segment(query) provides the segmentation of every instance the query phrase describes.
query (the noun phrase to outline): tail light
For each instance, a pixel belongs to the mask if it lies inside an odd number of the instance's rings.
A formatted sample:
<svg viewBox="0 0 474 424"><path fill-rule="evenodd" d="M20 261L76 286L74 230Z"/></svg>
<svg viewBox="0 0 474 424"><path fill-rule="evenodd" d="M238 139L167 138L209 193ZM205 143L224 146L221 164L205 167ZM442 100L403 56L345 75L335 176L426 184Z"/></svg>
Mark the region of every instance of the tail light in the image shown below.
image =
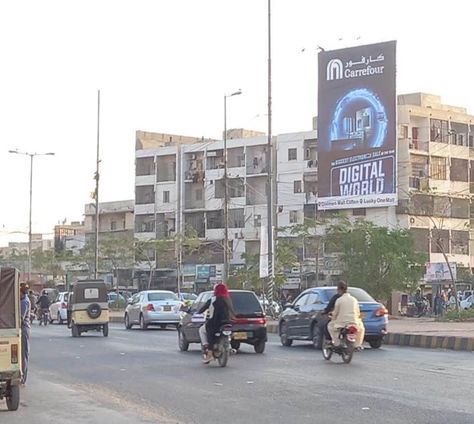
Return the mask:
<svg viewBox="0 0 474 424"><path fill-rule="evenodd" d="M61 309L66 309L67 308L67 304L63 302L61 304Z"/></svg>
<svg viewBox="0 0 474 424"><path fill-rule="evenodd" d="M155 311L154 305L152 304L148 304L146 310L152 312L150 311Z"/></svg>
<svg viewBox="0 0 474 424"><path fill-rule="evenodd" d="M353 335L357 333L357 327L353 326L350 326L348 329L348 333L351 335Z"/></svg>
<svg viewBox="0 0 474 424"><path fill-rule="evenodd" d="M265 325L266 323L266 318L236 318L234 321L235 324L252 324Z"/></svg>
<svg viewBox="0 0 474 424"><path fill-rule="evenodd" d="M381 317L387 315L388 315L388 310L384 307L380 307L380 308L376 310L375 315L377 317Z"/></svg>
<svg viewBox="0 0 474 424"><path fill-rule="evenodd" d="M11 363L14 364L18 364L18 344L12 344L11 347Z"/></svg>

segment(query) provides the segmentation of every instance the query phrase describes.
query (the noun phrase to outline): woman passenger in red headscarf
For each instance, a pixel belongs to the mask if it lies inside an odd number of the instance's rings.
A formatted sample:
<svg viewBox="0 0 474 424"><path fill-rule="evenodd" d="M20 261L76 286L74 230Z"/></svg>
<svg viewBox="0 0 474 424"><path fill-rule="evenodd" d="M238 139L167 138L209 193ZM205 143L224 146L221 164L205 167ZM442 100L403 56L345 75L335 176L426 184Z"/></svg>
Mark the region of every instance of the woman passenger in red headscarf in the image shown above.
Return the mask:
<svg viewBox="0 0 474 424"><path fill-rule="evenodd" d="M209 345L213 344L215 340L215 333L219 331L223 325L231 323L235 316L227 285L220 283L214 287L214 296L209 299L198 312L201 314L208 310L208 318L205 324L200 327L199 332L201 340L203 352L204 362L209 362L212 358L212 354L209 350Z"/></svg>

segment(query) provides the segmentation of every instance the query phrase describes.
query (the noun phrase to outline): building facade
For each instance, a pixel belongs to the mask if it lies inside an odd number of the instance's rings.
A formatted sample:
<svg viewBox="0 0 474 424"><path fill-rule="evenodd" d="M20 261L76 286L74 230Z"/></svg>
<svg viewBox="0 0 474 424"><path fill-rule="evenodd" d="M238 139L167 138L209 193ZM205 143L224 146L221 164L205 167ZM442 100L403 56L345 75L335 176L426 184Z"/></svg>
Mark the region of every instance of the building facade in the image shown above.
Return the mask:
<svg viewBox="0 0 474 424"><path fill-rule="evenodd" d="M64 223L56 225L54 228L54 248L56 253L67 251L70 251L74 254L79 254L81 249L83 249L85 245L85 227L84 222L74 221L69 224Z"/></svg>
<svg viewBox="0 0 474 424"><path fill-rule="evenodd" d="M430 262L444 262L444 255L467 271L473 267L471 219L470 206L474 188L474 116L468 115L465 109L443 105L439 97L421 93L398 96L398 207L347 209L338 212L354 219L366 219L380 226L409 229L413 233L418 249L427 253ZM181 229L192 228L208 248L208 255L184 260L185 278L190 281L196 277L196 266L203 265L215 267L217 280L223 263L224 216L224 161L223 142L182 136L158 135L169 143L144 146L137 141L135 191L135 237L142 239L162 239L171 237ZM261 227L267 223L267 137L238 130L227 141L229 215L230 268L244 264L243 253L258 254L260 249ZM275 159L275 194L276 226L281 229L304 223L305 218L318 218L326 213L317 209L318 183L318 144L315 118L313 130L274 136L271 144ZM299 253L300 267L290 273L288 288L303 288L308 285L333 283L340 276L341 268L336 254L325 250L315 233L316 247ZM279 237L291 237L290 231L279 231Z"/></svg>

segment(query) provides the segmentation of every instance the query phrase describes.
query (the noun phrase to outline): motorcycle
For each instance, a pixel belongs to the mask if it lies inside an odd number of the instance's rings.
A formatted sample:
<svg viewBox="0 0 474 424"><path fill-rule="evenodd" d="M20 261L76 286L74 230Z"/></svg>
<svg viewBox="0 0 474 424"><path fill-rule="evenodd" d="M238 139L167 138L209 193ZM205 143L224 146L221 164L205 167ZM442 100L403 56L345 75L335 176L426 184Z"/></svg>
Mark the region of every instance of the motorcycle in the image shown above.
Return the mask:
<svg viewBox="0 0 474 424"><path fill-rule="evenodd" d="M417 308L417 315L419 319L421 317L429 314L430 305L428 299L425 297L423 297L420 301L415 303L415 305Z"/></svg>
<svg viewBox="0 0 474 424"><path fill-rule="evenodd" d="M221 327L219 332L215 333L216 340L214 344L209 347L213 357L218 363L220 367L226 367L231 351L231 346L230 346L232 330L232 324L226 324Z"/></svg>
<svg viewBox="0 0 474 424"><path fill-rule="evenodd" d="M357 329L354 325L349 325L339 330L339 337L340 343L338 346L334 346L332 342L324 342L322 349L322 353L325 360L330 360L334 352L335 353L341 356L344 363L348 364L351 362L353 354L355 349L355 345Z"/></svg>
<svg viewBox="0 0 474 424"><path fill-rule="evenodd" d="M49 309L42 309L40 312L40 317L38 318L39 322L39 325L44 324L42 325L47 326L50 321L50 316Z"/></svg>

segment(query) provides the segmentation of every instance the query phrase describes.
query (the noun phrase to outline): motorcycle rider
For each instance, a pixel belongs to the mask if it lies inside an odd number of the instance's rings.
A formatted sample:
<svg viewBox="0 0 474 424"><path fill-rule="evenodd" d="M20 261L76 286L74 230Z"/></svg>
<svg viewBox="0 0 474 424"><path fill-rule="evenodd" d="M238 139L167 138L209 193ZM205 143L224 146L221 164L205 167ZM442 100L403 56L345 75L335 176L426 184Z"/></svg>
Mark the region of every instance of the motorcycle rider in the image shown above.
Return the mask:
<svg viewBox="0 0 474 424"><path fill-rule="evenodd" d="M424 307L423 300L423 296L419 287L416 291L414 299L414 302L417 309L417 315L420 316L423 312L423 305Z"/></svg>
<svg viewBox="0 0 474 424"><path fill-rule="evenodd" d="M333 295L328 304L325 308L321 314L324 316L328 315L334 310L335 304L337 300L343 294L341 294L338 289L334 295ZM324 325L324 331L325 339L327 340L331 340L331 336L329 332L328 327L330 320L328 317Z"/></svg>
<svg viewBox="0 0 474 424"><path fill-rule="evenodd" d="M339 337L339 330L349 325L354 325L357 329L355 345L355 348L359 350L362 349L362 344L364 339L365 331L364 325L360 317L360 310L358 301L347 292L347 285L344 281L340 281L337 286L337 291L341 296L336 300L331 320L328 325L328 330L331 336L332 342L336 347L340 344Z"/></svg>
<svg viewBox="0 0 474 424"><path fill-rule="evenodd" d="M231 323L235 315L227 286L223 283L219 283L214 288L214 296L209 299L197 313L202 314L208 310L208 316L205 324L200 327L199 332L202 346L203 358L203 363L209 363L213 356L208 347L214 343L215 332L218 332L223 325Z"/></svg>
<svg viewBox="0 0 474 424"><path fill-rule="evenodd" d="M43 290L43 291L41 295L38 299L36 303L37 306L39 306L41 314L40 325L42 324L43 313L44 314L49 312L49 308L51 303L46 290Z"/></svg>

